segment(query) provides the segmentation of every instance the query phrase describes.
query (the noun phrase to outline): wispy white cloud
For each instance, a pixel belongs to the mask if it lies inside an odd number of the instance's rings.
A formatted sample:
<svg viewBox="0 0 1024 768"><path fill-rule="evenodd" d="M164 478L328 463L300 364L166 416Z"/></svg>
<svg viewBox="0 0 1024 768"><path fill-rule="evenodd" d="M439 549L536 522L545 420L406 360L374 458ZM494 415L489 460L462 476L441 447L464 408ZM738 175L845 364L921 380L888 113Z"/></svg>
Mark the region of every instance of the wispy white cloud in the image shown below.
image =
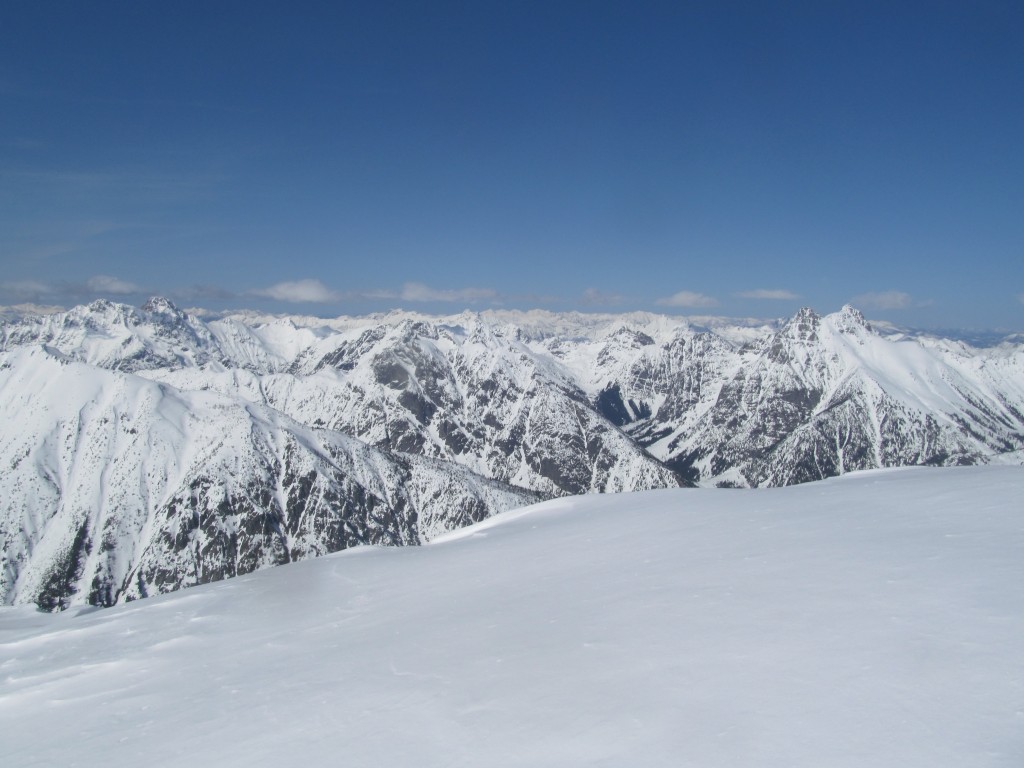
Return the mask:
<svg viewBox="0 0 1024 768"><path fill-rule="evenodd" d="M116 277L104 275L97 275L86 281L86 288L93 292L106 294L123 295L136 294L146 292L143 288L135 284Z"/></svg>
<svg viewBox="0 0 1024 768"><path fill-rule="evenodd" d="M620 294L614 293L606 293L594 288L589 288L584 291L582 300L584 305L593 306L616 306L621 304L624 299Z"/></svg>
<svg viewBox="0 0 1024 768"><path fill-rule="evenodd" d="M852 305L863 308L886 310L905 309L916 305L910 294L900 291L868 292L854 297L850 301Z"/></svg>
<svg viewBox="0 0 1024 768"><path fill-rule="evenodd" d="M281 282L266 288L250 291L253 295L291 303L328 303L335 302L341 299L341 294L329 288L318 279L301 279L303 280Z"/></svg>
<svg viewBox="0 0 1024 768"><path fill-rule="evenodd" d="M1017 297L1019 302L1024 305L1024 293L1020 293Z"/></svg>
<svg viewBox="0 0 1024 768"><path fill-rule="evenodd" d="M739 292L735 294L738 298L765 300L794 300L799 298L799 295L791 291L783 289L757 289L753 290Z"/></svg>
<svg viewBox="0 0 1024 768"><path fill-rule="evenodd" d="M404 301L435 301L453 304L474 304L484 301L493 302L498 299L498 292L489 288L470 288L444 289L432 288L421 283L406 283L396 297ZM380 294L377 298L390 298Z"/></svg>
<svg viewBox="0 0 1024 768"><path fill-rule="evenodd" d="M700 293L689 291L680 291L669 297L661 298L656 301L656 304L663 306L695 308L710 307L716 306L719 302L714 298Z"/></svg>

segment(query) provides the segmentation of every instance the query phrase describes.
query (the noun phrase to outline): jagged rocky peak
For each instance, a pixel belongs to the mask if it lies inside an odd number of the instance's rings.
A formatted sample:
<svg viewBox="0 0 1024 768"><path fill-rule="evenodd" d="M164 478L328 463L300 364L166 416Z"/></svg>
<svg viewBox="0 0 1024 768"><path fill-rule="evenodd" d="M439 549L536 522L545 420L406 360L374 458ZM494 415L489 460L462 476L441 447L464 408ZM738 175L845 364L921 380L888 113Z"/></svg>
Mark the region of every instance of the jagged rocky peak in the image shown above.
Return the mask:
<svg viewBox="0 0 1024 768"><path fill-rule="evenodd" d="M782 327L771 340L767 349L768 359L781 363L791 362L796 348L806 348L810 345L814 345L818 343L821 318L812 308L803 307L789 320Z"/></svg>
<svg viewBox="0 0 1024 768"><path fill-rule="evenodd" d="M810 307L802 307L784 326L779 335L785 335L805 341L814 341L817 337L817 333L820 326L821 316Z"/></svg>
<svg viewBox="0 0 1024 768"><path fill-rule="evenodd" d="M84 306L74 307L60 315L64 320L64 326L69 327L80 325L90 326L100 323L123 323L136 311L129 305L112 302L106 299L98 299Z"/></svg>
<svg viewBox="0 0 1024 768"><path fill-rule="evenodd" d="M105 313L112 309L115 305L110 301L106 299L98 299L87 305L88 311L96 313Z"/></svg>
<svg viewBox="0 0 1024 768"><path fill-rule="evenodd" d="M62 318L63 328L72 328L81 327L92 330L114 327L132 328L148 322L158 322L162 324L181 322L186 319L186 315L179 310L170 300L162 297L153 297L138 309L130 305L111 301L107 299L98 299L86 305L76 307L53 316Z"/></svg>
<svg viewBox="0 0 1024 768"><path fill-rule="evenodd" d="M179 316L182 314L178 307L171 301L165 297L157 296L152 296L146 303L142 305L141 309L145 312L152 314Z"/></svg>
<svg viewBox="0 0 1024 768"><path fill-rule="evenodd" d="M831 316L837 329L844 332L857 332L866 331L874 334L874 330L870 324L865 318L861 311L851 305L846 304L837 312Z"/></svg>
<svg viewBox="0 0 1024 768"><path fill-rule="evenodd" d="M420 319L403 319L395 328L396 335L400 338L403 343L410 344L414 343L420 339L425 339L436 340L438 337L438 330L434 323Z"/></svg>
<svg viewBox="0 0 1024 768"><path fill-rule="evenodd" d="M636 348L654 345L655 341L651 336L636 328L626 325L622 325L608 336L608 339L617 341L629 347Z"/></svg>

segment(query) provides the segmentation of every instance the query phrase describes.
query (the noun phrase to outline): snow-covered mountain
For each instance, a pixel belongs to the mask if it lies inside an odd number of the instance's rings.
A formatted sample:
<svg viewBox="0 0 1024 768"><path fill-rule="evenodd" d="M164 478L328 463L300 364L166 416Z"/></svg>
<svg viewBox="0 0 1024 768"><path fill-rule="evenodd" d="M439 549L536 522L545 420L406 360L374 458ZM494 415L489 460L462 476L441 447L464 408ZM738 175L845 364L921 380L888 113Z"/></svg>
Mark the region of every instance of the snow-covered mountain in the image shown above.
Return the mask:
<svg viewBox="0 0 1024 768"><path fill-rule="evenodd" d="M135 376L72 361L50 347L32 346L0 355L0 421L4 426L0 450L2 515L0 519L0 603L34 602L47 609L87 603L104 605L228 577L361 544L413 545L446 531L536 500L536 494L484 479L460 467L416 456L390 454L333 431L305 427L272 409L212 392L187 392Z"/></svg>
<svg viewBox="0 0 1024 768"><path fill-rule="evenodd" d="M403 312L330 320L233 315L206 321L177 309L165 299L153 299L140 310L103 301L65 313L31 316L0 325L3 348L46 343L68 356L103 368L135 372L185 390L215 390L269 406L307 425L338 430L379 447L456 462L493 479L551 494L644 489L676 484L669 467L684 481L749 485L788 484L873 466L974 463L1024 447L1024 345L1017 341L978 350L962 342L876 330L850 306L824 318L805 308L784 324L732 323L705 317L696 321L642 313L619 315L507 311L432 317Z"/></svg>
<svg viewBox="0 0 1024 768"><path fill-rule="evenodd" d="M981 351L956 342L911 338L885 338L874 331L857 310L849 307L823 318L805 308L774 333L722 356L722 344L696 352L690 347L677 355L681 367L693 366L648 419L639 421L635 434L656 456L694 477L730 480L745 485L786 485L874 467L981 463L996 455L1021 449L1024 444L1024 347L1015 344ZM627 378L626 394L644 403L645 368ZM709 378L713 390L701 397Z"/></svg>
<svg viewBox="0 0 1024 768"><path fill-rule="evenodd" d="M730 491L683 489L562 499L498 516L422 548L353 550L101 611L76 608L54 616L25 607L0 607L0 723L4 767L102 765L262 767L288 765L406 766L461 768L636 766L651 768L758 766L762 768L1008 768L1024 764L1021 671L1024 667L1023 470L1016 466L875 471L786 488Z"/></svg>
<svg viewBox="0 0 1024 768"><path fill-rule="evenodd" d="M291 318L253 324L235 316L206 323L157 298L139 310L102 301L61 314L32 317L1 327L4 347L46 344L73 358L102 368L139 373L186 390L217 390L267 405L305 424L345 432L378 447L452 461L494 479L551 495L632 490L679 485L676 475L623 434L596 409L566 369L517 340L515 329L494 326L469 314L453 321L418 319L399 313L382 318L342 319L313 327L297 325Z"/></svg>
<svg viewBox="0 0 1024 768"><path fill-rule="evenodd" d="M1020 463L1024 444L1024 344L1012 340L987 348L889 329L879 333L853 307L822 317L807 308L778 324L633 313L621 315L501 311L433 317L404 312L332 319L185 312L157 297L139 309L102 300L64 312L0 314L0 412L3 417L1 530L4 540L3 600L30 599L56 606L83 599L104 603L314 555L359 542L412 543L532 497L640 490L690 484L743 486L786 485L868 468L919 464Z"/></svg>

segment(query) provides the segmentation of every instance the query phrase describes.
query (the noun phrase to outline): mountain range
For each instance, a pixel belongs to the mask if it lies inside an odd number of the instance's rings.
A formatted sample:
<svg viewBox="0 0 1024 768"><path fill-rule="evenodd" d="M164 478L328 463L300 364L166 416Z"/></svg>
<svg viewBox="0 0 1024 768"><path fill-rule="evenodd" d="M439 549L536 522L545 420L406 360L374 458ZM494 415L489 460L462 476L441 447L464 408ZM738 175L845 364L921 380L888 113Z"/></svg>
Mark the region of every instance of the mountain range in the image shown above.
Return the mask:
<svg viewBox="0 0 1024 768"><path fill-rule="evenodd" d="M786 321L768 322L662 316L496 311L438 317L406 312L331 319L185 311L156 297L139 308L102 300L63 312L5 312L0 323L0 418L3 424L0 487L0 600L57 609L83 603L106 605L364 544L401 545L427 542L441 533L541 498L695 485L746 487L789 485L875 467L1022 462L1024 447L1024 345L1016 338L986 347L871 324L852 306L822 317L806 307Z"/></svg>

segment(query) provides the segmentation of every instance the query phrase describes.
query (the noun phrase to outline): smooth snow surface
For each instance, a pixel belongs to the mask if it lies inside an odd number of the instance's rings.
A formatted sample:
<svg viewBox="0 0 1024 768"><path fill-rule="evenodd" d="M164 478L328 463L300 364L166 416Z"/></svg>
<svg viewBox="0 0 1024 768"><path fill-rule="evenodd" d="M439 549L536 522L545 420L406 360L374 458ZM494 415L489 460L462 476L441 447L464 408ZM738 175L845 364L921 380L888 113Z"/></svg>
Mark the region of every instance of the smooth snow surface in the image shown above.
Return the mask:
<svg viewBox="0 0 1024 768"><path fill-rule="evenodd" d="M4 765L282 766L666 766L951 767L1024 765L1024 470L1016 466L873 471L795 487L767 490L672 490L561 499L499 516L418 549L359 549L103 610L75 609L53 616L22 607L0 609L0 737Z"/></svg>

